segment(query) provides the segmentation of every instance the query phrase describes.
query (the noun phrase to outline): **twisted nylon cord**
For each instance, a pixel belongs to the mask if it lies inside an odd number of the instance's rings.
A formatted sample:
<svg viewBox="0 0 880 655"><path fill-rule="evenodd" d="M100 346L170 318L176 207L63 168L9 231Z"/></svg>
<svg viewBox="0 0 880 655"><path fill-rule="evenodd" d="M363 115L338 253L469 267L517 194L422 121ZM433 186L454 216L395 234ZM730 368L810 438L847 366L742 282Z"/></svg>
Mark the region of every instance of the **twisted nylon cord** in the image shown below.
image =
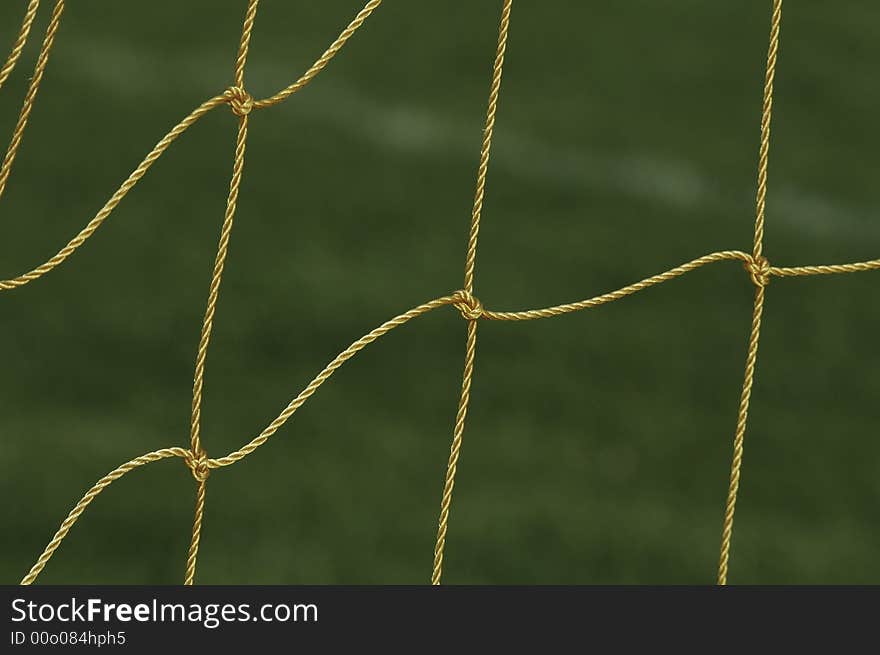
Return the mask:
<svg viewBox="0 0 880 655"><path fill-rule="evenodd" d="M207 306L197 353L192 408L190 450L172 449L149 454L123 465L93 487L71 513L23 582L27 584L33 582L89 503L111 482L133 468L170 454L183 457L198 483L192 535L186 566L184 584L193 584L203 520L207 478L211 469L200 438L200 422L206 358L232 229L243 170L249 113L258 106L244 88L244 71L259 0L249 0L234 70L234 85L221 94L203 103L162 139L85 228L53 257L34 269L8 280L0 280L0 291L20 287L43 276L61 264L94 234L125 196L175 140L202 116L221 104L229 104L239 121L232 177L225 215L209 291ZM64 6L63 0L59 0L49 24L34 76L0 174L0 196L4 188L53 44ZM338 52L379 3L374 0L367 5L331 46L300 80L279 95L284 96L264 102L261 106L269 106L281 101L304 86L317 75ZM32 2L27 11L18 37L2 70L1 85L11 71L23 48L38 7L38 2Z"/></svg>
<svg viewBox="0 0 880 655"><path fill-rule="evenodd" d="M90 238L155 162L178 138L207 113L220 105L229 104L236 113L247 113L252 109L258 109L277 104L305 86L335 57L353 34L381 2L372 0L366 6L328 49L297 82L288 87L290 93L280 93L263 101L249 101L249 106L239 87L233 87L203 102L162 138L101 209L69 243L50 259L31 270L9 279L0 279L0 291L6 291L21 287L40 278L55 269ZM54 38L45 47L48 54L54 42ZM63 0L59 0L56 10L64 5Z"/></svg>
<svg viewBox="0 0 880 655"><path fill-rule="evenodd" d="M465 262L464 289L468 301L465 306L471 306L475 311L462 313L467 322L466 346L460 398L453 431L453 435L441 501L431 580L432 585L440 585L442 576L442 568L452 496L469 404L476 349L477 331L477 321L482 313L482 306L473 300L474 275L478 238L493 134L500 90L510 19L512 0L504 0L502 8L497 45L490 88L486 120L478 167L476 188Z"/></svg>
<svg viewBox="0 0 880 655"><path fill-rule="evenodd" d="M345 29L340 34L337 38L306 72L292 84L273 95L269 97L255 102L255 108L264 108L279 104L303 88L317 76L340 50L380 4L383 0L370 0Z"/></svg>
<svg viewBox="0 0 880 655"><path fill-rule="evenodd" d="M92 501L105 489L116 480L120 478L131 470L162 459L173 457L186 457L188 453L184 448L173 447L151 452L124 463L100 479L83 497L74 507L63 521L53 537L35 563L21 581L22 586L33 583L64 539L69 531Z"/></svg>
<svg viewBox="0 0 880 655"><path fill-rule="evenodd" d="M735 511L743 458L744 440L759 345L761 322L765 299L765 290L769 280L770 264L763 255L763 245L770 138L773 98L773 86L777 61L782 5L782 0L773 0L770 35L763 98L759 155L753 256L752 261L758 268L751 271L751 278L755 286L755 291L752 320L747 352L743 384L734 438L730 478L723 522L718 574L718 585L726 585L727 581L730 551Z"/></svg>
<svg viewBox="0 0 880 655"><path fill-rule="evenodd" d="M29 4L25 12L20 29L14 42L11 50L5 62L0 70L0 89L11 74L23 50L26 43L39 6L40 0L30 0Z"/></svg>
<svg viewBox="0 0 880 655"><path fill-rule="evenodd" d="M454 306L467 322L466 352L461 392L442 497L432 579L433 584L440 584L450 508L472 382L478 320L519 321L549 318L600 306L621 299L715 262L741 261L756 289L742 392L735 433L730 482L723 526L719 584L726 583L735 505L741 470L744 436L754 377L766 285L772 277L792 277L863 272L880 269L880 259L842 264L773 267L762 253L772 99L782 1L774 0L761 124L754 247L752 253L732 249L710 253L613 291L579 301L537 309L514 311L487 311L472 292L478 235L510 17L511 0L504 0L482 145L465 265L464 288L422 304L392 318L353 342L324 368L262 432L245 445L221 458L209 458L201 442L200 423L206 358L236 209L243 168L249 116L252 111L282 102L309 83L323 69L381 2L370 0L317 61L297 81L271 97L256 102L244 88L244 71L259 0L249 0L234 70L234 84L224 92L204 102L163 137L84 229L53 257L31 271L0 282L0 290L11 290L38 279L61 264L101 226L108 216L169 146L201 117L222 104L228 104L239 120L233 169L196 360L189 449L174 447L151 452L124 463L99 480L72 509L21 583L33 583L87 507L108 485L134 469L165 458L182 457L197 483L192 537L186 563L184 584L193 584L205 509L206 482L212 470L239 462L269 440L345 362L382 336L416 318L443 306ZM13 159L54 40L64 3L59 0L53 12L27 98L5 159ZM31 0L15 43L0 73L0 87L23 50L39 2Z"/></svg>
<svg viewBox="0 0 880 655"><path fill-rule="evenodd" d="M207 456L200 439L200 423L206 361L226 258L234 222L243 170L247 139L249 114L253 107L253 102L244 88L244 71L259 0L249 0L244 21L234 72L234 87L229 88L229 97L232 110L239 120L236 142L233 170L223 223L210 284L207 305L197 351L194 378L191 420L191 448L188 462L198 484L191 541L186 564L184 585L193 585L202 529L206 492L206 485L209 469L206 464Z"/></svg>
<svg viewBox="0 0 880 655"><path fill-rule="evenodd" d="M3 161L0 165L0 198L2 198L18 151L21 144L36 97L39 90L65 6L64 0L58 0L54 7L27 91ZM37 8L37 3L30 3L21 30L0 76L0 87L11 72L27 40Z"/></svg>

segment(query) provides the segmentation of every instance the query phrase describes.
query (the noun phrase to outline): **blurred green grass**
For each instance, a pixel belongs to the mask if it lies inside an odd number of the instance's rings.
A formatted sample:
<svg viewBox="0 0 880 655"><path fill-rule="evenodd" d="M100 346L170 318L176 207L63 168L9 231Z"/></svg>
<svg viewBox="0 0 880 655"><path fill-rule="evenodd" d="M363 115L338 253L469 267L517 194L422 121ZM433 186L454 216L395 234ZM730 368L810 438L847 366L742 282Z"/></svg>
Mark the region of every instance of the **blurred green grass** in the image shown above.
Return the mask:
<svg viewBox="0 0 880 655"><path fill-rule="evenodd" d="M459 287L499 3L387 2L311 86L284 104L253 116L245 177L207 370L203 433L209 455L222 455L255 436L338 351L392 315ZM450 583L712 583L753 291L738 264L724 263L594 311L526 324L482 325L473 394L450 524L444 580ZM518 3L514 12L477 266L477 294L490 309L532 308L596 295L716 249L750 249L755 165L769 3L714 4L685 0L660 4L643 0L627 3ZM162 158L90 242L56 273L0 299L0 579L20 580L82 492L113 467L148 450L187 443L193 360L231 165L235 117L221 108L196 125ZM465 325L452 309L437 311L391 334L350 361L263 449L211 478L197 581L204 583L424 583L429 577L438 506L460 380ZM878 370L876 274L774 281L769 289L730 569L733 583L878 583ZM244 3L77 3L68 7L31 124L0 210L0 277L10 277L43 262L84 225L159 138L195 105L229 85ZM850 261L878 257L877 132L877 3L861 0L838 5L805 1L785 9L773 130L765 252L779 266ZM39 579L47 583L178 583L182 577L195 491L190 473L175 459L130 473L93 503ZM360 0L326 0L320 3L264 3L257 21L246 80L255 97L270 94L300 75L361 6ZM19 68L0 94L0 134L10 134L40 37L36 30ZM0 6L0 43L10 43L21 16L19 2Z"/></svg>

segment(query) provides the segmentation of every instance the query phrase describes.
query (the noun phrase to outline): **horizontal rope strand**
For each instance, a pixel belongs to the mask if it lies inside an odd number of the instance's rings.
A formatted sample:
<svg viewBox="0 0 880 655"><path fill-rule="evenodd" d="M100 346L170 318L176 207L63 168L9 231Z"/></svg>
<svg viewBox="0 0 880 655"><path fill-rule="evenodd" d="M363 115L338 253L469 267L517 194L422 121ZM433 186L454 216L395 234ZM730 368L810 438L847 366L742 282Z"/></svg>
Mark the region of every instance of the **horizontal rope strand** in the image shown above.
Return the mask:
<svg viewBox="0 0 880 655"><path fill-rule="evenodd" d="M880 259L871 260L844 264L830 265L816 265L789 267L770 267L770 275L785 277L838 274L860 272L875 270L880 269Z"/></svg>
<svg viewBox="0 0 880 655"><path fill-rule="evenodd" d="M750 266L754 261L753 256L743 251L731 250L714 252L690 261L671 269L610 292L580 301L538 309L509 312L482 310L482 317L491 320L521 321L552 317L595 307L615 301L670 280L674 279L708 264L722 261L739 260ZM836 265L785 267L771 267L766 271L769 276L788 277L862 272L880 269L880 259Z"/></svg>
<svg viewBox="0 0 880 655"><path fill-rule="evenodd" d="M580 301L538 309L509 312L503 312L484 310L483 317L492 320L521 321L552 317L598 306L620 299L664 282L671 280L684 274L711 263L728 260L750 261L751 257L747 252L732 250L734 251L720 251L705 255L666 271L613 291Z"/></svg>

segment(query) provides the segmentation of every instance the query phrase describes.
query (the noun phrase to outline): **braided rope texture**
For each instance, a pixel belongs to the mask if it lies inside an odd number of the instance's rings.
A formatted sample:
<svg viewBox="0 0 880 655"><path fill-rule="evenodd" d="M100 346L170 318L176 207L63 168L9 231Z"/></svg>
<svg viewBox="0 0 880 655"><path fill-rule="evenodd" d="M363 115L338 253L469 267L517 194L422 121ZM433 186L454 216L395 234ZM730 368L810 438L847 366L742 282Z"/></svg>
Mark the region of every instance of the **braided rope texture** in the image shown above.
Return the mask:
<svg viewBox="0 0 880 655"><path fill-rule="evenodd" d="M770 31L761 116L753 251L732 250L713 252L605 294L566 304L520 311L488 311L473 293L478 239L512 9L512 0L503 0L476 181L476 188L465 257L463 288L420 305L394 317L358 339L334 358L285 408L265 429L242 447L220 458L209 458L200 435L202 395L207 357L225 264L228 254L244 166L250 114L280 104L305 87L324 69L381 4L382 0L369 0L321 56L296 81L267 98L255 100L246 90L245 73L250 43L260 0L248 0L233 72L233 85L199 105L176 125L153 148L85 227L51 258L28 271L0 281L0 291L10 291L24 286L55 270L95 233L147 171L184 132L215 108L228 104L238 123L230 184L195 362L189 448L173 447L155 450L128 461L101 478L72 509L20 584L33 583L92 501L112 483L136 468L164 459L181 458L197 483L192 536L185 564L184 585L194 583L204 513L207 482L212 470L238 463L269 440L341 366L374 341L411 320L444 306L456 307L467 324L461 393L454 424L447 470L442 491L431 583L441 584L453 491L460 457L474 371L478 323L481 319L497 321L522 321L548 318L608 304L718 261L740 261L755 288L753 310L740 403L736 421L728 494L723 516L717 584L727 583L736 501L740 483L748 411L754 383L761 324L766 291L771 278L854 273L880 269L880 259L845 264L774 267L765 256L763 247L774 80L779 52L782 0L772 0ZM6 189L65 9L65 0L55 1L27 91L0 168L0 199ZM29 0L16 38L0 72L0 89L11 74L23 51L39 9L40 0Z"/></svg>

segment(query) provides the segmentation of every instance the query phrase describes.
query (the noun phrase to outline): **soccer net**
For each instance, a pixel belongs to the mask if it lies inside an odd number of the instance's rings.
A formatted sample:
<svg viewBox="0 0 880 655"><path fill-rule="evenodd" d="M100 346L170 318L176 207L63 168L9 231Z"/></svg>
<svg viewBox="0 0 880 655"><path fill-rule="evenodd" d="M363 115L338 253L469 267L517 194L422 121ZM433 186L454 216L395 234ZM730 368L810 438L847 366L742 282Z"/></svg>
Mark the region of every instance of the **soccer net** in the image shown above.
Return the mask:
<svg viewBox="0 0 880 655"><path fill-rule="evenodd" d="M771 278L851 273L880 269L880 259L843 264L782 267L772 265L764 253L763 243L774 79L778 57L782 0L772 0L769 42L761 113L754 239L751 251L729 250L710 253L614 291L580 301L539 309L503 311L488 310L474 293L478 238L511 17L512 0L503 0L476 180L476 188L465 255L463 287L397 315L358 339L338 355L251 441L222 457L209 457L201 436L201 407L206 362L244 167L251 114L281 104L309 84L340 51L380 5L382 0L370 0L312 66L295 81L268 98L256 99L249 94L244 80L250 43L260 0L248 0L230 87L203 102L177 124L153 148L85 227L51 258L32 269L14 277L0 280L0 291L12 291L28 285L59 267L95 233L130 191L178 138L210 111L227 104L238 121L231 179L195 362L189 445L161 448L131 459L98 480L71 510L21 583L32 584L93 500L115 481L134 469L167 458L181 458L196 481L196 498L191 540L185 566L184 584L194 584L208 480L212 471L230 466L254 453L274 435L341 366L374 341L411 320L444 306L457 308L466 323L465 352L461 390L441 498L431 583L440 584L457 466L461 453L474 369L479 321L526 321L553 317L607 304L707 265L724 261L738 261L744 267L754 287L754 301L739 409L735 426L729 485L723 516L717 583L727 584L731 541L751 394L755 375L766 290ZM65 7L65 0L56 0L25 96L0 169L0 199L6 188L45 72ZM0 73L0 89L12 72L23 51L39 9L40 0L29 0L18 34Z"/></svg>

